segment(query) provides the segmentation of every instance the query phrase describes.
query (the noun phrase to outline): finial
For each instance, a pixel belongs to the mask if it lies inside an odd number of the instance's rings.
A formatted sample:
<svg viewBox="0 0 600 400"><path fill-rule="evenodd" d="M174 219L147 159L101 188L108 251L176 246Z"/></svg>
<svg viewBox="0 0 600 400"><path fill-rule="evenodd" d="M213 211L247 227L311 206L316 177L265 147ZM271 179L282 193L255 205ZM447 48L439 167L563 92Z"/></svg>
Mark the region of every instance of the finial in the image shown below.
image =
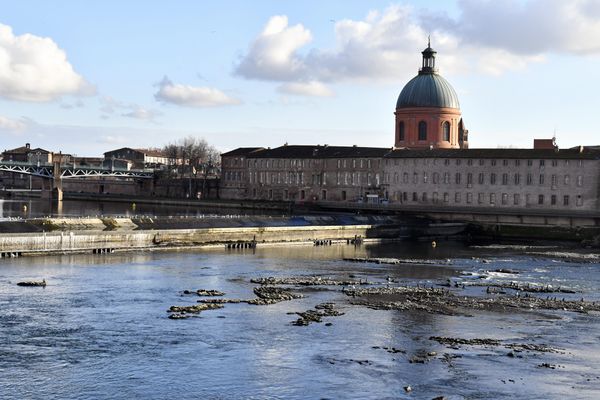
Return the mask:
<svg viewBox="0 0 600 400"><path fill-rule="evenodd" d="M431 47L430 42L430 35L428 35L428 47Z"/></svg>

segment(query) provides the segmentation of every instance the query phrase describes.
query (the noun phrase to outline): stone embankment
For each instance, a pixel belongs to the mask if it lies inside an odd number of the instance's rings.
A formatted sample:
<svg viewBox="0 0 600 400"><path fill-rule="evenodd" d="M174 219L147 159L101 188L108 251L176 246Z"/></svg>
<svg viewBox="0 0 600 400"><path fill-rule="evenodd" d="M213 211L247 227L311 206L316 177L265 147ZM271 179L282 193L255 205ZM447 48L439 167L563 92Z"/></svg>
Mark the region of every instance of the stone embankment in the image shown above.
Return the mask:
<svg viewBox="0 0 600 400"><path fill-rule="evenodd" d="M225 245L233 243L253 242L258 245L283 242L312 244L315 239L344 240L360 235L374 239L383 238L392 239L400 235L394 235L394 230L370 225L348 225L344 226L297 226L275 227L189 229L130 231L55 231L49 232L0 234L0 252L25 255L77 252L83 253L110 253L121 250L154 249L214 245ZM110 251L101 252L97 249L110 249Z"/></svg>

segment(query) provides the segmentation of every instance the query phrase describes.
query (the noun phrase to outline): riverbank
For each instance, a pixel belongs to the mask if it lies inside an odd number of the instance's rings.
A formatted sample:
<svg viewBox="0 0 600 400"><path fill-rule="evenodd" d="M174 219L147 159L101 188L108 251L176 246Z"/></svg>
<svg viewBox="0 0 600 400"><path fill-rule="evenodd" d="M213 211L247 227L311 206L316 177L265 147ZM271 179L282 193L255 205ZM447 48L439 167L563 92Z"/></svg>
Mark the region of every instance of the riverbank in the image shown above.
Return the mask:
<svg viewBox="0 0 600 400"><path fill-rule="evenodd" d="M413 238L429 239L460 235L465 229L465 225L456 223L442 224L418 220L400 220L389 217L299 217L257 218L233 216L208 218L165 218L161 219L143 218L124 218L36 219L21 221L4 221L0 226L4 231L12 229L11 233L0 233L0 256L7 257L64 253L108 253L116 251L125 251L223 245L229 248L252 248L266 244L289 243L316 245L328 245L338 242L359 244L366 240L399 240ZM22 231L27 229L36 230L32 232Z"/></svg>

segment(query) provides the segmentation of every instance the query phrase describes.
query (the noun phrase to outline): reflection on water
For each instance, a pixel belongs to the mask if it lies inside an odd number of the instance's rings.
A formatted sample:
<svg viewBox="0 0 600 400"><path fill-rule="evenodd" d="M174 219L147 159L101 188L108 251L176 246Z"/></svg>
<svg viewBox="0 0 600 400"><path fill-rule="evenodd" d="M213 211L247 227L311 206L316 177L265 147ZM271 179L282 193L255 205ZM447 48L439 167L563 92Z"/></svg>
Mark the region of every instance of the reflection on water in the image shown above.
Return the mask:
<svg viewBox="0 0 600 400"><path fill-rule="evenodd" d="M253 285L249 281L251 277L315 274L337 278L358 277L383 283L389 275L404 283L432 285L467 272L511 266L522 272L513 279L524 281L559 280L564 285L581 289L584 297L599 300L600 273L596 264L574 264L514 254L468 249L459 243L443 242L433 249L426 243L400 243L372 246L291 246L228 251L222 249L161 253L148 252L104 255L72 255L0 260L0 386L3 398L136 398L153 399L176 398L355 398L408 398L402 386L412 385L411 398L431 398L445 394L449 399L504 398L597 398L599 354L597 316L556 313L561 319L551 319L537 313L474 313L473 317L437 315L417 312L377 311L351 305L339 286L325 290L302 290L305 298L268 306L230 304L181 322L167 319L166 309L173 304L193 304L196 298L180 295L183 289L219 289L232 298L253 298ZM448 349L428 339L431 335L457 337L486 337L515 342L534 342L565 349L565 353L523 353L521 358L506 357L506 350L496 348ZM324 301L334 301L345 315L325 320L333 325L317 324L301 328L289 324L298 317L287 313L305 311ZM343 257L385 257L452 259L452 266L391 265L343 262ZM43 278L50 284L44 289L16 287L16 281ZM438 353L424 365L408 362L415 353ZM543 363L562 365L555 370L537 367ZM388 353L382 347L395 347L407 353ZM484 265L472 257L486 257L491 261ZM444 357L445 352L461 358Z"/></svg>
<svg viewBox="0 0 600 400"><path fill-rule="evenodd" d="M142 216L201 216L209 214L253 214L253 210L247 210L208 208L202 208L198 206L180 206L148 204L129 202L110 202L67 200L59 203L41 199L0 199L0 219L7 218L32 218L50 216L72 217L89 216L121 216L125 217ZM272 213L261 209L260 214L280 214L283 212Z"/></svg>

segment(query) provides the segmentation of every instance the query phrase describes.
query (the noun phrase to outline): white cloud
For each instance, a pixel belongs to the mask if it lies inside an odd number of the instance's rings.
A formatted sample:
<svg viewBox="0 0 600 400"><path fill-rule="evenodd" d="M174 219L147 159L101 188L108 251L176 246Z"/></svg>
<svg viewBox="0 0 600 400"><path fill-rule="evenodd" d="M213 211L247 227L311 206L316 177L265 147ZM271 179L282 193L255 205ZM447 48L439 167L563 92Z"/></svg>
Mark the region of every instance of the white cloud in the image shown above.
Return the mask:
<svg viewBox="0 0 600 400"><path fill-rule="evenodd" d="M84 95L93 94L95 90L82 76L75 72L72 66L67 59L66 53L50 38L39 37L31 34L15 35L10 26L0 24L0 97L12 100L39 102L51 101L65 95Z"/></svg>
<svg viewBox="0 0 600 400"><path fill-rule="evenodd" d="M596 0L531 0L527 1L507 0L498 1L462 0L458 3L461 11L459 19L453 19L443 15L431 16L423 15L424 24L432 28L450 32L467 45L488 47L524 55L537 55L550 52L584 54L600 54L600 2Z"/></svg>
<svg viewBox="0 0 600 400"><path fill-rule="evenodd" d="M463 0L458 3L460 11L457 18L451 18L444 14L436 14L426 10L418 12L409 6L393 5L382 11L370 11L363 20L344 19L336 22L334 27L335 45L330 48L305 48L311 41L312 33L300 24L289 27L286 16L272 17L241 59L233 72L245 78L293 83L305 87L304 82L334 83L352 80L356 82L404 81L416 73L420 62L419 51L425 47L428 34L431 33L432 45L439 53L437 63L443 73L478 73L498 75L508 71L524 69L531 63L543 62L549 53L600 54L600 0L533 0L529 1L505 0ZM304 90L305 95L320 95L319 91ZM281 91L289 90L289 83L277 89Z"/></svg>
<svg viewBox="0 0 600 400"><path fill-rule="evenodd" d="M197 87L188 85L176 84L172 82L166 77L156 85L160 88L155 94L155 100L166 103L170 103L182 106L197 107L210 107L241 104L240 100L229 96L217 89L206 87Z"/></svg>
<svg viewBox="0 0 600 400"><path fill-rule="evenodd" d="M127 103L117 100L110 96L103 96L99 98L101 104L100 111L104 114L100 116L103 119L109 119L111 115L116 114L118 110L123 111L118 115L125 117L155 122L155 118L163 114L163 113L157 110L148 109L134 103Z"/></svg>
<svg viewBox="0 0 600 400"><path fill-rule="evenodd" d="M277 89L280 93L293 95L308 96L324 97L333 96L334 92L329 88L322 83L315 81L309 82L296 82L286 83L278 87Z"/></svg>
<svg viewBox="0 0 600 400"><path fill-rule="evenodd" d="M131 118L150 121L154 121L154 119L158 116L163 114L160 111L147 109L139 106L126 113L120 115Z"/></svg>
<svg viewBox="0 0 600 400"><path fill-rule="evenodd" d="M22 120L17 120L1 116L0 115L0 131L5 131L11 133L20 133L24 131L28 127L26 120L20 119Z"/></svg>
<svg viewBox="0 0 600 400"><path fill-rule="evenodd" d="M305 64L300 56L296 54L297 50L313 40L310 32L300 24L289 27L287 16L272 16L261 33L250 46L247 54L241 61L236 69L236 73L244 77L253 79L274 80L286 81L304 74Z"/></svg>

